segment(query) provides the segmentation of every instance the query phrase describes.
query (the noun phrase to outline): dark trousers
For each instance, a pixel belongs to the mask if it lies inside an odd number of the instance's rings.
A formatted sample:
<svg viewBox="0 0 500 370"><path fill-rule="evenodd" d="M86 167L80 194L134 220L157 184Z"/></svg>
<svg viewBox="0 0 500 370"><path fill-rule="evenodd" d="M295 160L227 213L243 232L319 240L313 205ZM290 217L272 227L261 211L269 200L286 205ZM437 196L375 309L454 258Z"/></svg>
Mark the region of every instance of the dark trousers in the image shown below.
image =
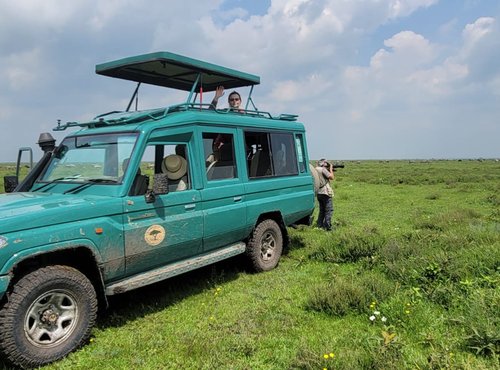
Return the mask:
<svg viewBox="0 0 500 370"><path fill-rule="evenodd" d="M333 212L333 204L332 199L330 196L323 194L318 194L317 197L319 204L319 213L317 223L317 227L322 228L327 230L331 230L331 220Z"/></svg>

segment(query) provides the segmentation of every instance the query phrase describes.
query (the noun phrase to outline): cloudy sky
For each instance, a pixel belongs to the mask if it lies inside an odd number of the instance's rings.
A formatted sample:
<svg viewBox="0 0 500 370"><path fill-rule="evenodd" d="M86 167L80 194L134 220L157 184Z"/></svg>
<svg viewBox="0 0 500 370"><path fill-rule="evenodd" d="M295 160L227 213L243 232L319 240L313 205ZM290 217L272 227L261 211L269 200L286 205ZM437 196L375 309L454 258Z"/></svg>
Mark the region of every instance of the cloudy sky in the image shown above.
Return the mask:
<svg viewBox="0 0 500 370"><path fill-rule="evenodd" d="M36 143L41 132L51 131L58 121L87 120L100 113L124 109L135 87L134 83L95 75L95 64L129 56L158 51L170 51L261 76L261 84L255 89L253 97L258 108L273 113L295 113L306 126L310 156L334 159L483 158L500 157L500 2L493 0L194 0L108 0L0 0L0 162L15 161L19 146L33 146L38 155ZM178 103L184 96L156 88L146 89L140 95L138 108L150 108ZM69 132L52 134L59 140Z"/></svg>

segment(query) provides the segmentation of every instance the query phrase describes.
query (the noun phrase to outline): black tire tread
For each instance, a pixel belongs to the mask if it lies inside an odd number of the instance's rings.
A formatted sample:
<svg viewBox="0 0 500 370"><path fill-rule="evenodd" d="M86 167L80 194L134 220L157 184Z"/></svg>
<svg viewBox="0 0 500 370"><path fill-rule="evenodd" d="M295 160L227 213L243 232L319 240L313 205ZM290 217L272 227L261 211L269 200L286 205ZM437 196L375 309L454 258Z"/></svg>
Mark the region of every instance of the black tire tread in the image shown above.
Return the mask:
<svg viewBox="0 0 500 370"><path fill-rule="evenodd" d="M246 253L252 268L255 272L260 272L272 270L273 268L277 266L283 250L283 236L280 226L272 219L265 219L259 223L253 231L251 236L247 244ZM260 245L263 234L271 228L275 233L277 237L277 242L279 251L277 251L277 255L274 263L266 264L261 260L260 251Z"/></svg>
<svg viewBox="0 0 500 370"><path fill-rule="evenodd" d="M11 363L17 366L30 368L41 366L59 359L65 356L85 343L90 335L96 319L98 306L95 289L87 277L77 270L69 266L57 265L53 265L38 269L22 277L14 286L7 298L6 302L0 310L0 351L4 358ZM66 279L80 288L79 294L87 298L89 303L86 312L80 312L81 315L86 315L87 322L83 333L77 337L65 342L63 348L53 351L44 351L50 353L43 356L39 356L27 354L23 351L15 337L16 320L17 312L22 309L23 301L37 288L53 281L63 281Z"/></svg>

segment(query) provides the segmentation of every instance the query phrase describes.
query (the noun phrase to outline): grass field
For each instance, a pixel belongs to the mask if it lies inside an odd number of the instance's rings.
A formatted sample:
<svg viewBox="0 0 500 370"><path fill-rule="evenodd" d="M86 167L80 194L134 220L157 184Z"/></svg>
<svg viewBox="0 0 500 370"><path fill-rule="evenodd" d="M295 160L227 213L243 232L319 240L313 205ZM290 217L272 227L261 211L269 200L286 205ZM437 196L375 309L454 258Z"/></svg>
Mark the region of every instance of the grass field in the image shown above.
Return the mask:
<svg viewBox="0 0 500 370"><path fill-rule="evenodd" d="M141 289L113 297L110 308L102 314L87 346L45 369L436 369L500 369L500 162L492 160L457 161L373 161L345 162L346 168L336 171L334 206L334 232L326 232L309 227L289 229L290 247L277 269L267 273L253 274L246 271L241 260L236 258Z"/></svg>

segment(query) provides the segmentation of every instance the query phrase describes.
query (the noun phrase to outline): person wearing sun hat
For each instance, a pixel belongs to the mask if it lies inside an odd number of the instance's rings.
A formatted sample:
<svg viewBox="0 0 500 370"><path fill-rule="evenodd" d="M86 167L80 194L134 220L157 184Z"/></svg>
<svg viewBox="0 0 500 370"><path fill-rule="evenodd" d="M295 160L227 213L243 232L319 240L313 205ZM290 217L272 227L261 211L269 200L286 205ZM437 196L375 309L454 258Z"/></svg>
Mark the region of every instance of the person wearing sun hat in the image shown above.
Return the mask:
<svg viewBox="0 0 500 370"><path fill-rule="evenodd" d="M165 157L162 163L162 172L166 174L169 180L169 191L180 191L188 189L187 168L187 163L186 159L179 155L175 154L172 154Z"/></svg>

